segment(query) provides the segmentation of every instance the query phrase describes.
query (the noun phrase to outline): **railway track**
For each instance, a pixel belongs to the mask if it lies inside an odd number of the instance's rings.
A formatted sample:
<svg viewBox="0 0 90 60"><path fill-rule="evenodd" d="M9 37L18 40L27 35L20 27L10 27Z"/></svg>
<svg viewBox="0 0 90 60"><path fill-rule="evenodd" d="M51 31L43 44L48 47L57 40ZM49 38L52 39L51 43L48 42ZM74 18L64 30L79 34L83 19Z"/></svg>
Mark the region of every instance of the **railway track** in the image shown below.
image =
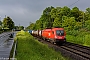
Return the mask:
<svg viewBox="0 0 90 60"><path fill-rule="evenodd" d="M88 47L80 45L67 42L61 45L55 45L49 42L47 42L41 39L37 38L35 39L37 39L41 42L45 44L48 44L48 46L53 48L57 51L59 51L63 54L62 55L69 57L73 60L90 60L90 47Z"/></svg>
<svg viewBox="0 0 90 60"><path fill-rule="evenodd" d="M64 44L63 43L64 46L70 48L71 50L72 48L74 52L75 50L75 53L87 58L90 59L90 48L85 46L82 46L80 45L67 42ZM77 52L76 53L76 51L77 51Z"/></svg>

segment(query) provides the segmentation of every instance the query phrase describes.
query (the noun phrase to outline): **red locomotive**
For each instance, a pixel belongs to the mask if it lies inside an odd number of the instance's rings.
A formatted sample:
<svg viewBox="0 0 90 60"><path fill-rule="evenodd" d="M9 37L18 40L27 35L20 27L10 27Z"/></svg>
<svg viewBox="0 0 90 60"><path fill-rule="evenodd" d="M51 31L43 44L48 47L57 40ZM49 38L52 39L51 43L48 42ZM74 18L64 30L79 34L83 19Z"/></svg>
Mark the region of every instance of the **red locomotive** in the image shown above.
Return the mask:
<svg viewBox="0 0 90 60"><path fill-rule="evenodd" d="M65 28L52 28L50 29L38 30L33 32L32 34L36 36L38 36L44 39L45 40L49 41L53 43L56 43L61 42L61 43L66 41L66 33L64 29Z"/></svg>

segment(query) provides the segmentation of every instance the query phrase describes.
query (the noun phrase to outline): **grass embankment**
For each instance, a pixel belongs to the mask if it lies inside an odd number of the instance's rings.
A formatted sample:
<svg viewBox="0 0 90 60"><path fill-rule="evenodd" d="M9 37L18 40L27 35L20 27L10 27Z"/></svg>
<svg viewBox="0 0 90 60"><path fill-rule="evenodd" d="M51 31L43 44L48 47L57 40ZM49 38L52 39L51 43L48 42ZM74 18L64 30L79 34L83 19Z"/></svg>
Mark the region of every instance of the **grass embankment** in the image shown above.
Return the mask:
<svg viewBox="0 0 90 60"><path fill-rule="evenodd" d="M35 40L28 32L20 31L22 32L18 32L16 36L17 42L18 40L17 49L17 55L16 56L17 60L69 60L67 59L62 56L61 55L59 52L55 52L54 50L50 48L46 45L42 43L41 43L37 40Z"/></svg>
<svg viewBox="0 0 90 60"><path fill-rule="evenodd" d="M68 42L70 42L78 44L85 46L86 46L90 47L90 31L74 31L76 30L68 32L66 38Z"/></svg>

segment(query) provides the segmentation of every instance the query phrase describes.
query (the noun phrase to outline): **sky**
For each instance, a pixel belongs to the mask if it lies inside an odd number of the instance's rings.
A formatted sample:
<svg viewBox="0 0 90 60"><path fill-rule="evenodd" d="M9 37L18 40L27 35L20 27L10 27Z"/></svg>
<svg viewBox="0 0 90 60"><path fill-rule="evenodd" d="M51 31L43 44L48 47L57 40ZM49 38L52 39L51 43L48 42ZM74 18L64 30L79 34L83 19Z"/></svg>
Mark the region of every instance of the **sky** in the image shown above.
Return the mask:
<svg viewBox="0 0 90 60"><path fill-rule="evenodd" d="M14 20L15 25L20 26L18 25L26 27L29 26L30 22L36 23L34 22L39 19L42 14L43 10L47 7L53 6L54 7L62 7L67 6L72 9L72 8L76 6L76 8L77 6L80 10L85 11L86 8L90 7L90 0L0 0L0 19L2 22L4 17L5 19L5 15L10 17L11 19L12 17L13 22Z"/></svg>

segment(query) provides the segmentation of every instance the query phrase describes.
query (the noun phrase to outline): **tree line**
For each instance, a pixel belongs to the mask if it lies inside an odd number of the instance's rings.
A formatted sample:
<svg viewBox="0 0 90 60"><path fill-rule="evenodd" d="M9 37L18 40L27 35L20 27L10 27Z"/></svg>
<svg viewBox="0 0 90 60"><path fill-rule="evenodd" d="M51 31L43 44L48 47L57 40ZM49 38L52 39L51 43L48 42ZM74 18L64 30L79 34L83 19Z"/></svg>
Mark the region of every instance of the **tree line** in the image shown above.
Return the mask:
<svg viewBox="0 0 90 60"><path fill-rule="evenodd" d="M83 11L78 8L79 7L73 7L71 10L70 8L66 6L62 7L55 7L57 8L50 6L52 7L48 7L44 9L46 10L43 10L43 12L40 18L39 17L39 21L38 19L35 23L31 23L27 28L28 29L37 30L41 30L46 28L57 27L61 27L66 28L64 29L68 31L71 30L77 30L81 29L90 30L90 8L86 8L86 11Z"/></svg>
<svg viewBox="0 0 90 60"><path fill-rule="evenodd" d="M0 21L0 30L1 32L5 30L13 30L11 29L21 30L25 28L22 26L15 26L15 24L13 20L8 16L4 18L3 21Z"/></svg>
<svg viewBox="0 0 90 60"><path fill-rule="evenodd" d="M9 17L7 17L2 20L4 21L0 21L0 29L9 29L10 30L14 28L14 24L13 20Z"/></svg>

